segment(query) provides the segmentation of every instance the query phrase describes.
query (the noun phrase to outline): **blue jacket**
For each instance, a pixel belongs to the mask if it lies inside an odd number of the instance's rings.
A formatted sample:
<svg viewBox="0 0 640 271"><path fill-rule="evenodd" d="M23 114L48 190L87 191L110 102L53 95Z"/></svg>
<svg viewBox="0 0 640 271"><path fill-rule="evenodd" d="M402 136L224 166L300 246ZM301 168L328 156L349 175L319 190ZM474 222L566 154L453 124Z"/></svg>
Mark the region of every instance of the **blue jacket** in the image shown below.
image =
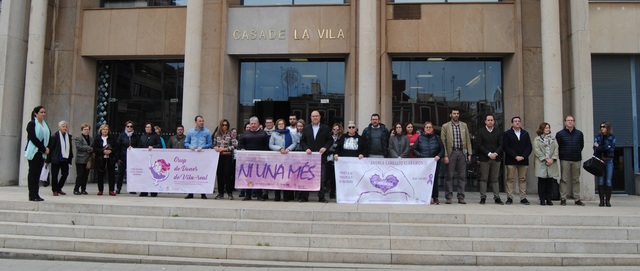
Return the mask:
<svg viewBox="0 0 640 271"><path fill-rule="evenodd" d="M579 130L574 128L571 132L565 128L556 133L555 137L559 146L559 159L567 161L582 161L581 152L584 147L584 138L583 133Z"/></svg>
<svg viewBox="0 0 640 271"><path fill-rule="evenodd" d="M443 158L445 152L443 143L439 136L434 134L430 134L422 133L418 138L414 144L413 151L416 157L423 158L432 158L436 156Z"/></svg>
<svg viewBox="0 0 640 271"><path fill-rule="evenodd" d="M600 145L597 147L593 147L594 151L594 155L602 159L607 158L614 158L614 154L616 142L615 136L611 134L606 136L602 134L600 134L595 137L594 142L596 142Z"/></svg>

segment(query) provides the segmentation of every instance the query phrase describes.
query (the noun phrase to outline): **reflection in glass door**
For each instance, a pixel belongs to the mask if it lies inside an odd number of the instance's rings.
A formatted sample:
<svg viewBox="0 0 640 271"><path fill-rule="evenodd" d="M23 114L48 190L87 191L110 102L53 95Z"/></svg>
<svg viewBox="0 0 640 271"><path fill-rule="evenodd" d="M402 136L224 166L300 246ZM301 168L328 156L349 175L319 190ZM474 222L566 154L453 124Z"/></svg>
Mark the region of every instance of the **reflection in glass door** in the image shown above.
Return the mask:
<svg viewBox="0 0 640 271"><path fill-rule="evenodd" d="M421 130L425 121L431 121L439 134L442 125L450 120L449 113L452 108L458 109L460 113L460 120L468 124L474 145L474 136L479 129L485 126L484 121L484 116L489 113L494 115L496 122L496 128L501 129L505 128L502 80L502 68L500 60L491 59L470 61L459 59L426 58L422 59L393 59L392 66L393 78L392 82L393 114L393 123L413 123L415 128ZM472 163L467 168L467 191L478 191L479 163ZM442 175L440 185L445 184ZM441 169L439 173L445 173L446 169Z"/></svg>
<svg viewBox="0 0 640 271"><path fill-rule="evenodd" d="M247 122L252 115L257 115L262 123L266 117L286 119L292 113L308 122L310 114L314 110L320 111L322 122L328 125L344 121L345 66L344 60L326 60L296 59L295 60L243 61L240 66L240 100L238 126Z"/></svg>

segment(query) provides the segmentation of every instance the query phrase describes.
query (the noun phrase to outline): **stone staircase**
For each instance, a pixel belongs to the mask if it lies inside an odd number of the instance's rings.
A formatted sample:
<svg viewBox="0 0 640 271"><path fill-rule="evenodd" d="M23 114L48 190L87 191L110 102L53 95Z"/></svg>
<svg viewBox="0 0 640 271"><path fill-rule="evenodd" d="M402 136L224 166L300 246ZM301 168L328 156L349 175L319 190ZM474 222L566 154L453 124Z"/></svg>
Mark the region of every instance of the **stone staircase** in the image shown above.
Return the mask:
<svg viewBox="0 0 640 271"><path fill-rule="evenodd" d="M17 258L136 263L152 263L251 266L345 267L366 264L400 265L581 266L640 266L640 215L570 215L544 214L545 208L566 208L570 207L500 206L495 210L511 210L507 212L468 212L458 205L400 208L381 205L359 209L333 203L283 203L267 202L252 206L239 201L225 206L212 206L205 204L218 201L200 201L203 205L174 207L156 205L150 200L145 206L138 201L119 205L97 203L0 201L0 257ZM186 201L179 199L165 199L169 205Z"/></svg>

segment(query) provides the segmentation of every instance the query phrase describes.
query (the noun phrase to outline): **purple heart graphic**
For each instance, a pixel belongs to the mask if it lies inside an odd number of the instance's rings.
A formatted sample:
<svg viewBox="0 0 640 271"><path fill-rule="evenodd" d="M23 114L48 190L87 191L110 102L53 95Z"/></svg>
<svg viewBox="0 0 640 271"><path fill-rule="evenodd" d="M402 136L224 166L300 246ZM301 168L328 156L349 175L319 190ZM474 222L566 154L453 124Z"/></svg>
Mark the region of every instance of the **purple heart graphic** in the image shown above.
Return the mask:
<svg viewBox="0 0 640 271"><path fill-rule="evenodd" d="M385 193L389 190L397 186L399 182L399 180L393 175L386 176L384 179L379 176L381 175L375 174L370 178L370 183L375 187L381 190Z"/></svg>

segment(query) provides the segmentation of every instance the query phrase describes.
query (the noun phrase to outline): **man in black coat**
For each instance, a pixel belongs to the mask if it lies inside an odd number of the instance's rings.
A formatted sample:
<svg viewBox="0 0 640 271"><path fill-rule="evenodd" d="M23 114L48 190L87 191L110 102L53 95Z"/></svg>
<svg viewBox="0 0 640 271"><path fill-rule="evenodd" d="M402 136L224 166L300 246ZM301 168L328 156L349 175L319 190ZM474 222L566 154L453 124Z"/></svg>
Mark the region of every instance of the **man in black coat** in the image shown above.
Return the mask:
<svg viewBox="0 0 640 271"><path fill-rule="evenodd" d="M493 198L496 204L504 204L500 198L499 191L499 184L498 180L503 153L503 132L499 131L495 126L495 120L493 114L487 114L485 117L485 127L478 130L476 138L477 150L478 159L480 163L480 189L481 199L480 204L485 204L486 200L487 183L491 184L491 186L494 196Z"/></svg>
<svg viewBox="0 0 640 271"><path fill-rule="evenodd" d="M311 114L311 123L304 127L300 141L302 149L306 151L307 155L313 152L318 152L323 155L321 161L322 165L321 172L324 172L324 161L326 161L326 150L330 148L333 143L333 140L331 136L331 130L327 125L320 123L321 117L319 111L313 111ZM324 196L325 185L322 181L321 186L319 192L318 191L319 202L328 202ZM300 192L299 202L308 202L309 192ZM321 178L321 176L316 176L317 178Z"/></svg>
<svg viewBox="0 0 640 271"><path fill-rule="evenodd" d="M503 137L503 149L505 153L505 164L507 167L507 171L506 190L508 198L506 204L513 204L513 191L515 187L515 175L517 171L520 200L521 204L529 205L530 204L526 197L526 189L527 185L526 178L526 174L528 167L528 158L532 151L532 146L531 139L528 132L521 128L521 118L516 116L511 119L512 128L504 132Z"/></svg>
<svg viewBox="0 0 640 271"><path fill-rule="evenodd" d="M117 152L118 174L116 190L116 194L120 194L123 184L124 177L126 176L127 162L127 153L128 149L138 147L139 141L139 137L134 131L134 122L130 120L125 123L125 128L123 132L118 136L117 141L118 150ZM135 191L130 193L135 194Z"/></svg>
<svg viewBox="0 0 640 271"><path fill-rule="evenodd" d="M561 199L561 205L566 205L566 196L567 182L571 181L572 185L573 195L576 205L584 206L585 205L580 199L580 183L581 159L582 161L581 153L584 147L584 137L582 132L575 128L575 118L570 115L566 116L564 123L565 128L556 133L556 138L559 148L559 155L561 167L560 193Z"/></svg>

